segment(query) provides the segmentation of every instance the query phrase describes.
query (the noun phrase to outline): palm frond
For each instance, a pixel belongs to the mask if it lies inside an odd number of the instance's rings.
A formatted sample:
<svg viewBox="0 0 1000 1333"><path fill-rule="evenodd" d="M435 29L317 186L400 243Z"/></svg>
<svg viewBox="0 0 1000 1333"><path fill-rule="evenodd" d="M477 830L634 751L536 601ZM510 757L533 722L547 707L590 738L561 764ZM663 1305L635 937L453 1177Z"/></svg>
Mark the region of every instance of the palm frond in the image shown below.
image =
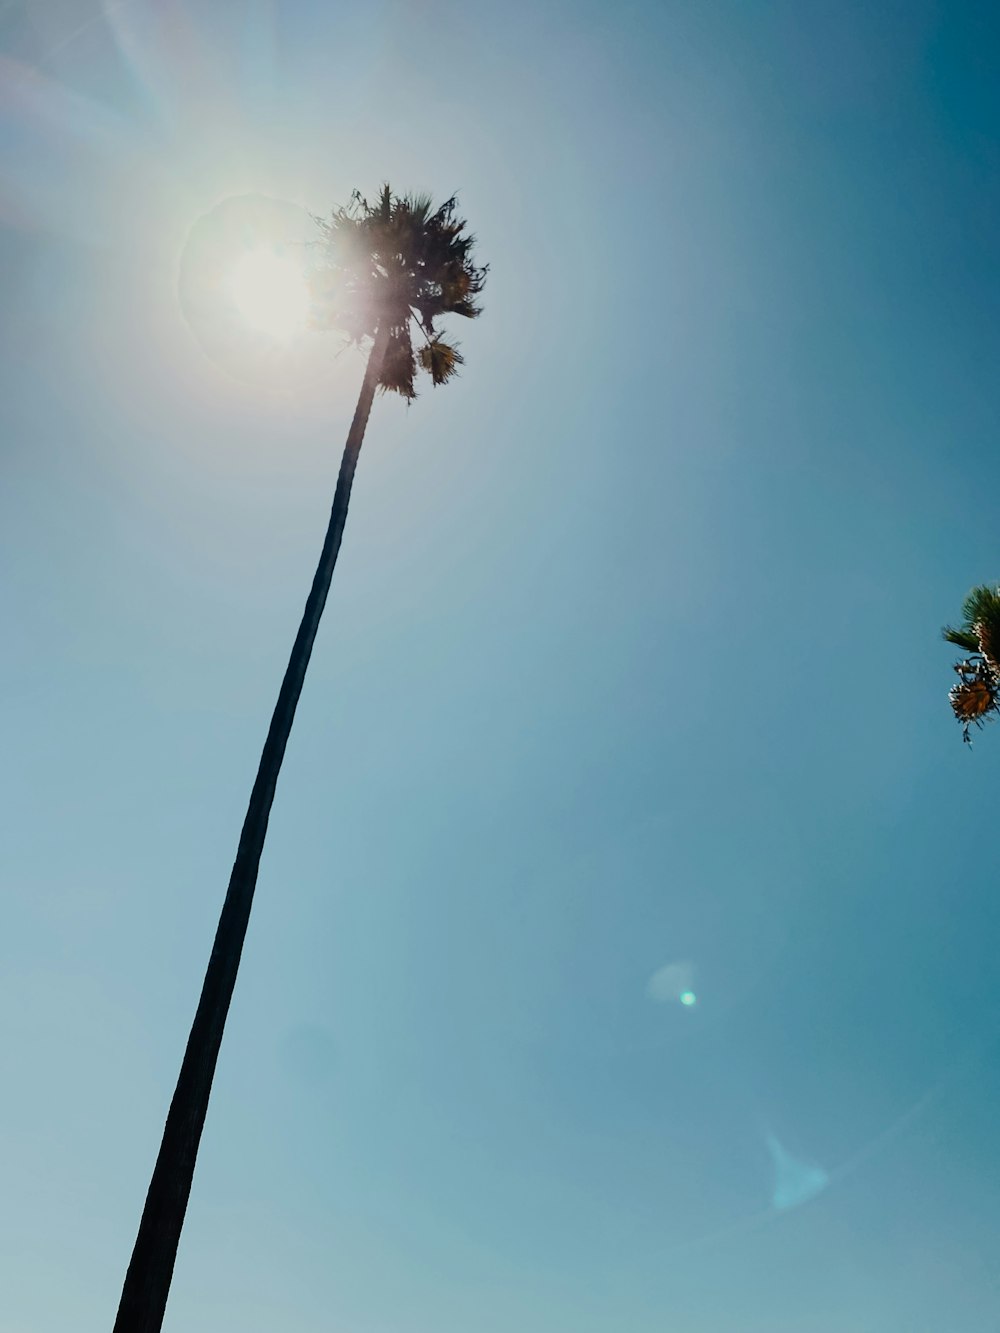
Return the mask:
<svg viewBox="0 0 1000 1333"><path fill-rule="evenodd" d="M962 625L957 628L947 625L942 632L944 639L974 654L982 654L995 672L1000 673L1000 588L988 585L981 585L972 589L962 602Z"/></svg>
<svg viewBox="0 0 1000 1333"><path fill-rule="evenodd" d="M422 368L429 373L435 386L444 384L458 373L458 367L464 364L464 360L456 345L447 343L439 336L435 336L425 345L420 348L418 355Z"/></svg>
<svg viewBox="0 0 1000 1333"><path fill-rule="evenodd" d="M1000 589L986 585L974 587L963 601L962 608L963 621L966 627L971 628L979 622L992 622L1000 624Z"/></svg>
<svg viewBox="0 0 1000 1333"><path fill-rule="evenodd" d="M942 637L945 641L960 647L969 653L979 653L979 640L974 631L946 626L941 631Z"/></svg>
<svg viewBox="0 0 1000 1333"><path fill-rule="evenodd" d="M414 380L416 371L416 362L408 325L405 324L391 330L385 357L379 379L379 386L383 392L395 392L409 401L415 398Z"/></svg>
<svg viewBox="0 0 1000 1333"><path fill-rule="evenodd" d="M979 621L976 626L979 644L979 649L992 670L1000 676L1000 620L993 619Z"/></svg>
<svg viewBox="0 0 1000 1333"><path fill-rule="evenodd" d="M949 700L956 720L962 725L964 742L971 744L970 727L982 728L986 721L1000 713L1000 681L988 663L980 657L955 664L954 668L959 677L959 682L949 692Z"/></svg>

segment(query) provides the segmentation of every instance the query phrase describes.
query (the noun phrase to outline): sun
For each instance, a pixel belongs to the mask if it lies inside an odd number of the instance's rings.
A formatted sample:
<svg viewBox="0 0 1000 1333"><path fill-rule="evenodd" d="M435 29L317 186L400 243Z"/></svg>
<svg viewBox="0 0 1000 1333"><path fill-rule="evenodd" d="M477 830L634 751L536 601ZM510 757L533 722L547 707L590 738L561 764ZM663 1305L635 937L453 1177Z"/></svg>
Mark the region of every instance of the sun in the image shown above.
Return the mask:
<svg viewBox="0 0 1000 1333"><path fill-rule="evenodd" d="M305 328L309 302L308 290L302 268L292 259L265 247L248 251L237 260L230 275L230 292L237 309L247 324L257 332L278 341L286 341Z"/></svg>

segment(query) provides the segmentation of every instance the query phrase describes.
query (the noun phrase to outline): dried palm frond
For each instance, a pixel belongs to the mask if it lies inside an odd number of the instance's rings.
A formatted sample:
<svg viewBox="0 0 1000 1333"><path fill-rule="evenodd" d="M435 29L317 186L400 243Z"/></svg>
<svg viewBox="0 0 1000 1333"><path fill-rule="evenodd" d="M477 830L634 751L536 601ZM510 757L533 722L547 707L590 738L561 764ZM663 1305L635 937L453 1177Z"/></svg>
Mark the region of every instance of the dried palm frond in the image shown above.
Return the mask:
<svg viewBox="0 0 1000 1333"><path fill-rule="evenodd" d="M458 367L464 363L464 359L456 346L443 341L439 335L435 335L425 346L421 347L418 354L422 368L429 373L435 386L443 384L458 373Z"/></svg>
<svg viewBox="0 0 1000 1333"><path fill-rule="evenodd" d="M970 726L982 727L989 715L999 711L1000 679L985 658L980 657L955 664L954 669L961 679L949 692L949 701L956 719L963 725L963 740L971 744Z"/></svg>

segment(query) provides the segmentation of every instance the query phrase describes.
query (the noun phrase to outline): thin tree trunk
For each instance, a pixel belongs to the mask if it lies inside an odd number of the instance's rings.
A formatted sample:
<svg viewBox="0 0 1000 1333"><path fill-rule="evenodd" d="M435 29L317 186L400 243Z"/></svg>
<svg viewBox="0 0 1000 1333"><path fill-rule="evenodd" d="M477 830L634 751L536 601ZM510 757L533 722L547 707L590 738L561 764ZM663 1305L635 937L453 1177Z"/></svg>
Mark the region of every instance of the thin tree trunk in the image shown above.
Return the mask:
<svg viewBox="0 0 1000 1333"><path fill-rule="evenodd" d="M388 330L376 334L341 464L327 534L264 745L200 997L148 1192L114 1327L114 1333L160 1333L223 1032L235 984L278 776L342 538L354 475L388 340Z"/></svg>

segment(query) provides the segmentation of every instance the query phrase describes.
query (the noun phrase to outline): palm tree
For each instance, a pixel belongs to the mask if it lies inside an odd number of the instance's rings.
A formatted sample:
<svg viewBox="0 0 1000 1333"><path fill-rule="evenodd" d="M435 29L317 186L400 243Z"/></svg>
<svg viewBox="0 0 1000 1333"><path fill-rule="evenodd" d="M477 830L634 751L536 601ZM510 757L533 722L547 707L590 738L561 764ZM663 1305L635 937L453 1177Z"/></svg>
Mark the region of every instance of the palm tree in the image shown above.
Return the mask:
<svg viewBox="0 0 1000 1333"><path fill-rule="evenodd" d="M113 1333L159 1333L161 1327L224 1027L234 988L278 776L342 539L354 475L376 389L394 392L412 401L417 361L437 386L451 380L462 360L459 350L439 335L435 321L444 314L479 315L475 299L484 287L487 270L472 263L473 238L457 215L454 196L435 209L427 196L394 195L386 184L373 206L355 191L348 207L336 209L328 220L316 219L321 231L313 273L315 327L344 329L353 342L370 344L364 378L343 454L327 533L263 749L201 993L148 1191ZM423 341L415 355L411 335L415 325Z"/></svg>
<svg viewBox="0 0 1000 1333"><path fill-rule="evenodd" d="M990 716L1000 712L1000 589L984 585L973 589L964 600L962 608L962 625L957 628L945 626L941 634L946 641L962 648L969 655L953 666L960 680L949 692L949 699L956 718L962 725L964 742L971 743L970 726L981 727Z"/></svg>

